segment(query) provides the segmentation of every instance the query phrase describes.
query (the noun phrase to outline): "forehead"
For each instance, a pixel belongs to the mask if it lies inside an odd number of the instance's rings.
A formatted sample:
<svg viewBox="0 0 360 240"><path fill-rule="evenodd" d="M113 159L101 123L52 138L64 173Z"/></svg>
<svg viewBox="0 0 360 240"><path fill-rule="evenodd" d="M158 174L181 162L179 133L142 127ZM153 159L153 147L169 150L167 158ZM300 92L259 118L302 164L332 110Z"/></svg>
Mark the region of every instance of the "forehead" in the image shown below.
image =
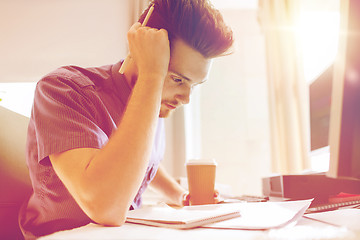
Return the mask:
<svg viewBox="0 0 360 240"><path fill-rule="evenodd" d="M211 63L211 59L206 58L202 56L199 52L188 45L183 41L179 39L173 39L171 46L171 51L169 67L169 71L180 74L185 77L196 83L204 81L207 77L210 69Z"/></svg>

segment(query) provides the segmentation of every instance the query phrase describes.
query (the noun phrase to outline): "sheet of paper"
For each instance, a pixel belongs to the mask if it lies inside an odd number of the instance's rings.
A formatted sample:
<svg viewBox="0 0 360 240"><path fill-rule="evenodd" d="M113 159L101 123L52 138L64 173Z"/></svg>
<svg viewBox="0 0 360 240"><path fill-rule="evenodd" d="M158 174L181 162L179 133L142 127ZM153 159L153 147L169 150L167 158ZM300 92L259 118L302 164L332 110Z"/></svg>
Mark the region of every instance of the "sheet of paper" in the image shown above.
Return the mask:
<svg viewBox="0 0 360 240"><path fill-rule="evenodd" d="M282 227L291 223L296 223L304 214L306 210L311 204L312 200L302 200L300 201L272 202L243 203L222 204L222 207L227 208L237 209L240 211L241 217L228 220L204 226L202 227L211 228L238 229L262 230Z"/></svg>
<svg viewBox="0 0 360 240"><path fill-rule="evenodd" d="M353 209L349 208L347 209L341 209L332 211L316 213L306 214L305 216L308 218L314 219L318 221L326 223L337 226L344 226L352 230L359 231L360 231L360 209Z"/></svg>
<svg viewBox="0 0 360 240"><path fill-rule="evenodd" d="M202 225L202 227L211 228L238 229L261 230L282 227L291 223L294 223L303 216L306 210L311 204L312 200L303 200L299 201L273 202L233 203L210 205L204 205L184 207L178 211L167 206L151 207L128 212L128 217L132 219L140 219L149 220L157 222L167 222L169 223L196 221L225 213L234 212L240 212L240 217L230 219L218 222L212 224Z"/></svg>

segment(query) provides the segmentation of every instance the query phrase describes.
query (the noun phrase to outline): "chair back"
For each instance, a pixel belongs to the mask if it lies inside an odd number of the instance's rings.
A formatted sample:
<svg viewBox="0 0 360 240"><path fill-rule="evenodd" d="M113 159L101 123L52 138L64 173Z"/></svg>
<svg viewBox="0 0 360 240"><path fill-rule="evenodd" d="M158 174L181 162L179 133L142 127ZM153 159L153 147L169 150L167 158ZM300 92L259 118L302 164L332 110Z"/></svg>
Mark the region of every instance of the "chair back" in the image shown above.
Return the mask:
<svg viewBox="0 0 360 240"><path fill-rule="evenodd" d="M0 239L23 239L18 223L18 214L20 207L24 201L28 198L32 191L32 188L28 170L25 159L25 151L27 131L29 120L29 118L0 106L0 225Z"/></svg>

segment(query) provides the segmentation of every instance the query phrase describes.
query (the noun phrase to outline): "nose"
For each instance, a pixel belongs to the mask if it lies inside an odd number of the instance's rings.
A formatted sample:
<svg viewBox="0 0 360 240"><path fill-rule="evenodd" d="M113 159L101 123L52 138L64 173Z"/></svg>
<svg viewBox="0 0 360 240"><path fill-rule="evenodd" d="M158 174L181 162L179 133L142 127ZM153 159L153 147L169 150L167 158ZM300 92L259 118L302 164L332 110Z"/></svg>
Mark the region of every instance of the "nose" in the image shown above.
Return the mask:
<svg viewBox="0 0 360 240"><path fill-rule="evenodd" d="M192 91L192 87L190 86L185 85L185 87L184 85L182 89L181 87L181 92L178 93L175 97L176 100L180 102L180 103L184 105L189 103L190 101L190 96Z"/></svg>

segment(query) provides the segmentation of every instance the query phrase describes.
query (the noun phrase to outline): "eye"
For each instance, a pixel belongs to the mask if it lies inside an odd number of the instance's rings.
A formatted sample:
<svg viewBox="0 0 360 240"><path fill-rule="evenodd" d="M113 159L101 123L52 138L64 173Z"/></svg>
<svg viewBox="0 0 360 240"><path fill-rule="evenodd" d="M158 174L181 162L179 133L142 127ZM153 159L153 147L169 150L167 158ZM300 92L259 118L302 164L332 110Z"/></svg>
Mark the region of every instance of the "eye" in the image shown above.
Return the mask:
<svg viewBox="0 0 360 240"><path fill-rule="evenodd" d="M179 84L183 83L183 79L176 76L172 76L172 80L176 83L180 83Z"/></svg>

